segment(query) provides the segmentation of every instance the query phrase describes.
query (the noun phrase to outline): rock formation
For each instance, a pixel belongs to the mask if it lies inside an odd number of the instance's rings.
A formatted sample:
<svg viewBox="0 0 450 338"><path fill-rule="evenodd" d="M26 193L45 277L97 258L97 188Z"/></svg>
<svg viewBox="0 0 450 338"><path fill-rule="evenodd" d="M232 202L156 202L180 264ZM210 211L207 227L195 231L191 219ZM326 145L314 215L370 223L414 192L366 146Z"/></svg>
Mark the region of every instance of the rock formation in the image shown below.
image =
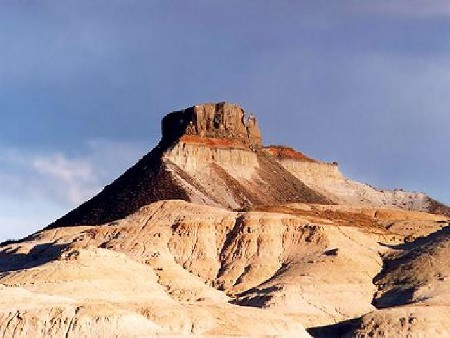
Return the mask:
<svg viewBox="0 0 450 338"><path fill-rule="evenodd" d="M162 123L162 138L158 146L99 194L43 230L20 241L0 244L0 332L4 337L157 336L212 336L351 337L448 337L450 330L447 317L450 313L450 271L449 208L423 194L400 191L384 191L344 178L336 163L323 163L285 146L263 146L257 121L252 114L248 119L240 106L225 103L200 105L166 115Z"/></svg>
<svg viewBox="0 0 450 338"><path fill-rule="evenodd" d="M205 141L210 138L217 139L222 139L225 144L234 144L240 146L258 148L262 146L260 130L255 117L251 114L247 121L243 108L233 104L223 102L215 104L210 103L191 107L184 110L176 111L168 115L163 119L162 126L162 138L163 142L171 143L184 136L189 140L200 138L199 142Z"/></svg>
<svg viewBox="0 0 450 338"><path fill-rule="evenodd" d="M247 120L244 110L237 105L225 103L199 105L168 114L162 121L162 138L157 147L147 154L134 166L96 196L51 225L50 227L100 224L124 217L136 211L143 206L159 200L180 199L192 202L235 209L239 209L253 205L291 202L330 203L329 199L318 193L296 178L268 153L262 150L261 136L256 118L251 115Z"/></svg>
<svg viewBox="0 0 450 338"><path fill-rule="evenodd" d="M311 159L291 148L277 146L263 147L259 127L253 113L247 118L243 109L235 104L223 103L208 103L173 112L164 117L162 121L162 137L157 147L147 154L135 165L95 197L55 222L49 227L101 224L125 217L145 205L159 200L182 199L191 202L234 209L240 209L258 205L266 205L292 202L330 204L353 203L382 206L394 206L410 210L433 211L450 215L449 208L423 194L394 191L379 191L367 185L349 180L340 173L336 163L328 164Z"/></svg>

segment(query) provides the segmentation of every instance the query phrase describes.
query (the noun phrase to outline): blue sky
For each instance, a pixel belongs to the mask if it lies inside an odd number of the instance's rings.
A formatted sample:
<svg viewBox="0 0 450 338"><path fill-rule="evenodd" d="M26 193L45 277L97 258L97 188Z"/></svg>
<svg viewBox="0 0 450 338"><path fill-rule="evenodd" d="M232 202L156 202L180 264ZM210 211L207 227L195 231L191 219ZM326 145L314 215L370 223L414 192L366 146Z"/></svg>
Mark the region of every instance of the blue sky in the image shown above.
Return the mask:
<svg viewBox="0 0 450 338"><path fill-rule="evenodd" d="M338 161L346 175L381 188L400 188L425 192L446 203L450 204L450 143L449 139L450 109L450 5L448 1L399 0L395 1L264 1L138 1L0 1L0 239L21 237L44 226L91 196L152 148L160 138L160 118L168 112L202 102L228 101L240 104L259 118L265 144L289 144L311 156L326 161Z"/></svg>

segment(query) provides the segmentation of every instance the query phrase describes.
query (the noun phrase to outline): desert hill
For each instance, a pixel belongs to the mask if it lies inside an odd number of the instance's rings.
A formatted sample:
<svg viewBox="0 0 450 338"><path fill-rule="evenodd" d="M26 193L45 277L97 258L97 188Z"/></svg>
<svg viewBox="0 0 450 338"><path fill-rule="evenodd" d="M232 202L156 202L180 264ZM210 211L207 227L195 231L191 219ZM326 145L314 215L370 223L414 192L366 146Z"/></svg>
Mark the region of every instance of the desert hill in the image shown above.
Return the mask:
<svg viewBox="0 0 450 338"><path fill-rule="evenodd" d="M96 196L54 223L49 227L102 224L129 215L145 205L159 200L180 199L195 203L237 209L258 205L271 205L283 203L360 204L383 206L393 206L409 210L436 212L450 215L450 209L422 193L414 193L399 191L381 191L346 178L340 172L336 163L324 163L311 159L288 147L278 146L263 147L261 139L261 134L256 118L252 115L247 118L243 109L235 104L224 103L196 105L195 106L168 114L162 121L162 138L158 145L135 165Z"/></svg>
<svg viewBox="0 0 450 338"><path fill-rule="evenodd" d="M346 337L449 337L450 329L447 318L450 313L450 272L448 263L450 256L450 208L423 194L400 191L382 191L344 177L335 163L323 163L285 146L263 146L257 122L253 114L247 119L241 107L232 104L221 103L200 105L166 115L162 123L163 136L158 146L99 194L46 228L20 241L0 244L0 293L3 305L0 311L0 333L6 337L85 337L218 336Z"/></svg>

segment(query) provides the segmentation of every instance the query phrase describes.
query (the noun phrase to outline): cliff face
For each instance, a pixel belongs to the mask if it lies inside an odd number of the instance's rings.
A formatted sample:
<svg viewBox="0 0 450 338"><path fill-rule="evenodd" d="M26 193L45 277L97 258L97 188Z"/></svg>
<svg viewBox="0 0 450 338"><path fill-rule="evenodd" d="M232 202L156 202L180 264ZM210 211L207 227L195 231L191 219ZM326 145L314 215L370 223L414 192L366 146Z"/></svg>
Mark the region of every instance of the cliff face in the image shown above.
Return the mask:
<svg viewBox="0 0 450 338"><path fill-rule="evenodd" d="M205 141L209 138L216 139L222 139L225 145L231 145L258 148L262 146L260 130L256 120L252 114L247 120L243 109L237 105L222 102L216 104L210 103L191 107L184 110L176 111L166 116L163 120L162 125L163 141L167 140L170 142L184 136L189 140L200 142Z"/></svg>

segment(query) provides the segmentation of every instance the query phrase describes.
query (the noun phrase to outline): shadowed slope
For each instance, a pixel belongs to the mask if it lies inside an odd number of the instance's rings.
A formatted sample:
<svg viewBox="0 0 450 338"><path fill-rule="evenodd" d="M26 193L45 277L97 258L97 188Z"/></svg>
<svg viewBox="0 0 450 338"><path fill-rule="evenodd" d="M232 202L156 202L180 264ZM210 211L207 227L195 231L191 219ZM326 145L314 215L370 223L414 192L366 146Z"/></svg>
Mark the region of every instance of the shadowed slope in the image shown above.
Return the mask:
<svg viewBox="0 0 450 338"><path fill-rule="evenodd" d="M127 171L110 185L106 186L103 191L93 198L72 211L60 219L49 225L46 229L64 226L83 225L97 225L123 218L136 211L143 206L159 200L180 199L189 200L187 193L180 187L174 181L171 175L162 164L161 157L162 151L161 146L159 146L146 155L134 166Z"/></svg>

